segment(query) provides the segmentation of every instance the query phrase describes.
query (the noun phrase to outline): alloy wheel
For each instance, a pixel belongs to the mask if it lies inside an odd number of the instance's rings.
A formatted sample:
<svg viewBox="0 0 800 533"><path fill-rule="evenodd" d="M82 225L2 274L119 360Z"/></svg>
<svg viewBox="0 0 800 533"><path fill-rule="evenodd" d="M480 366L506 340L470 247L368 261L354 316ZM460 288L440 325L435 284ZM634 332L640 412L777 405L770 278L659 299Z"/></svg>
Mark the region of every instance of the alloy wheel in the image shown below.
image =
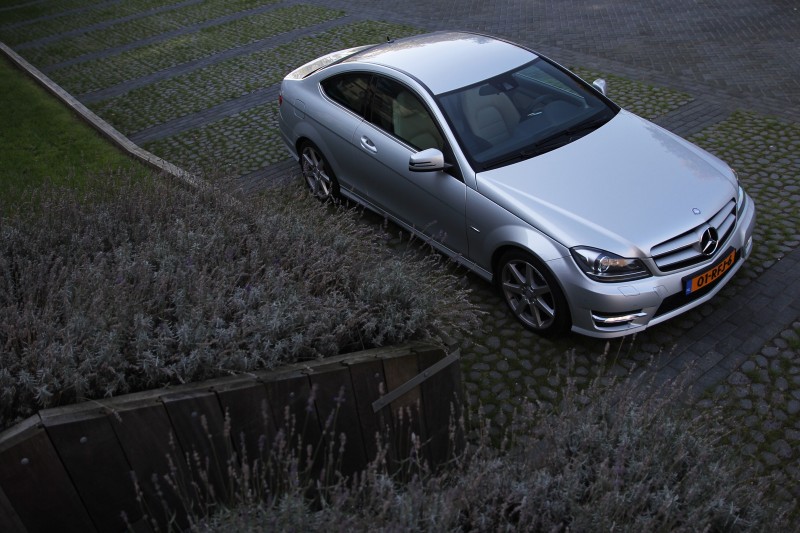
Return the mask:
<svg viewBox="0 0 800 533"><path fill-rule="evenodd" d="M322 201L332 198L337 193L337 185L336 180L329 168L328 163L316 147L310 144L306 144L302 149L300 162L302 172L308 186L315 197Z"/></svg>
<svg viewBox="0 0 800 533"><path fill-rule="evenodd" d="M538 268L522 257L505 262L501 274L501 289L508 305L517 318L530 328L537 331L545 331L552 327L556 321L557 306L554 291L547 279Z"/></svg>

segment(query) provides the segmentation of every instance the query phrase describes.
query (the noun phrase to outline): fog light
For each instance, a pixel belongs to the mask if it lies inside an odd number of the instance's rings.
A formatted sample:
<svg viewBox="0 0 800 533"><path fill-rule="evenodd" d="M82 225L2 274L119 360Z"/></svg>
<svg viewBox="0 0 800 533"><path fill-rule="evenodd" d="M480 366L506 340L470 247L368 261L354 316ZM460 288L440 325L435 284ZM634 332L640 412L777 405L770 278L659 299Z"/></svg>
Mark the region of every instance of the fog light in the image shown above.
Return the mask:
<svg viewBox="0 0 800 533"><path fill-rule="evenodd" d="M627 314L619 315L604 316L593 313L592 316L593 320L599 325L604 325L609 326L632 322L635 319L647 316L646 313L640 311L638 312L632 312Z"/></svg>

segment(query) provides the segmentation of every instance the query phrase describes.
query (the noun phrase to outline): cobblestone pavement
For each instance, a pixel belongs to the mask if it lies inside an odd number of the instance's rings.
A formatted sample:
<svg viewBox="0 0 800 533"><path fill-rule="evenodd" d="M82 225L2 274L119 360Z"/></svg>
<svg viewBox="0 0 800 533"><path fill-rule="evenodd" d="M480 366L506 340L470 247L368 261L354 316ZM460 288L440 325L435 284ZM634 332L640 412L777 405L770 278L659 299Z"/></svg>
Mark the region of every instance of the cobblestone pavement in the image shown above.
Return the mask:
<svg viewBox="0 0 800 533"><path fill-rule="evenodd" d="M242 186L256 191L295 172L275 134L275 103L280 76L306 58L365 39L375 41L423 30L468 29L501 35L530 46L589 78L602 75L610 81L610 95L621 104L696 142L732 164L759 207L754 255L721 294L709 304L635 337L606 342L574 336L552 341L538 338L517 325L489 285L463 274L486 315L484 331L462 345L464 375L471 397L500 422L526 397L545 403L557 401L560 387L569 379L580 383L603 371L622 376L645 369L664 384L679 376L691 385L690 398L729 407L735 437L762 467L783 471L796 489L800 473L800 134L800 13L796 0L633 1L581 0L411 0L401 4L387 0L289 0L279 1L237 0L224 9L208 9L198 0L171 4L154 0L95 2L72 0L68 2L20 2L26 11L0 7L0 38L136 142L184 167L200 168L212 162L227 165L243 175ZM244 21L255 18L261 23L245 28Z"/></svg>

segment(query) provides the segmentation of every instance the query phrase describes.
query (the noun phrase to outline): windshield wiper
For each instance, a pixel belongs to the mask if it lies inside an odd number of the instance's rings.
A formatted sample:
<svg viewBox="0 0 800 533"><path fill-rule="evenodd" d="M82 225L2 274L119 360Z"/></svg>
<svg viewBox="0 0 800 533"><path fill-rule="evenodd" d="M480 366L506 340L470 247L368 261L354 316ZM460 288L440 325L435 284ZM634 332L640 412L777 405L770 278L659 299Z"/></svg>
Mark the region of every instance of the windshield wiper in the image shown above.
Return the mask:
<svg viewBox="0 0 800 533"><path fill-rule="evenodd" d="M538 154L538 152L534 150L530 150L526 149L518 152L515 152L510 155L500 159L493 161L489 164L484 165L481 169L482 171L486 171L501 167L509 163L528 159Z"/></svg>
<svg viewBox="0 0 800 533"><path fill-rule="evenodd" d="M526 150L541 154L573 141L595 130L609 121L609 117L604 116L579 123L577 125L555 133L535 143L530 149Z"/></svg>
<svg viewBox="0 0 800 533"><path fill-rule="evenodd" d="M529 147L518 152L515 152L506 157L493 161L482 168L485 171L500 167L511 162L522 161L538 155L546 153L571 142L595 130L609 121L611 118L603 114L602 116L579 123L567 129L558 131L536 142Z"/></svg>

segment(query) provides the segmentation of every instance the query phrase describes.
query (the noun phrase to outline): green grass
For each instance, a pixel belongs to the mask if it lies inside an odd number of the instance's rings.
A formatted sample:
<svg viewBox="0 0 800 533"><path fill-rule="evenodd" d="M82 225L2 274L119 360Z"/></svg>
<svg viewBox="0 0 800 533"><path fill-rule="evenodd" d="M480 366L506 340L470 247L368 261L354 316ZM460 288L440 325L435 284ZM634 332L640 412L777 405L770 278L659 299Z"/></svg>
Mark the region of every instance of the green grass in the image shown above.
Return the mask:
<svg viewBox="0 0 800 533"><path fill-rule="evenodd" d="M119 2L103 2L92 6L87 9L73 12L69 11L52 13L53 17L44 19L40 21L15 27L5 28L0 27L0 40L11 46L78 29L95 24L128 16L135 15L148 10L178 3L178 0L173 1L157 0L128 0Z"/></svg>
<svg viewBox="0 0 800 533"><path fill-rule="evenodd" d="M52 72L51 77L74 94L79 94L114 86L127 80L139 78L184 63L213 55L222 51L246 45L253 42L296 29L302 25L316 24L342 16L343 12L310 6L298 5L246 17L133 49L116 55L71 65Z"/></svg>
<svg viewBox="0 0 800 533"><path fill-rule="evenodd" d="M2 161L0 165L0 198L13 205L26 188L36 187L45 181L80 187L86 175L120 168L133 169L140 165L111 145L94 130L82 122L57 100L16 68L4 57L0 62L0 110L0 145L4 146Z"/></svg>
<svg viewBox="0 0 800 533"><path fill-rule="evenodd" d="M331 51L371 43L381 42L388 35L403 36L419 32L417 28L375 21L363 21L333 29L311 37L302 38L281 46L230 59L184 75L174 77L132 90L120 96L92 104L93 110L121 131L130 134L179 117L204 110L226 101L243 96L261 88L266 88L278 82L291 70L314 58Z"/></svg>
<svg viewBox="0 0 800 533"><path fill-rule="evenodd" d="M6 26L42 17L54 15L67 10L81 8L96 4L102 3L103 0L61 0L58 2L29 2L25 0L2 0L0 3L0 9L5 9L0 14L0 26Z"/></svg>
<svg viewBox="0 0 800 533"><path fill-rule="evenodd" d="M221 2L214 0L205 1L114 24L106 28L63 38L43 46L25 50L26 58L37 65L46 66L56 64L88 53L97 52L134 42L216 19L225 16L272 4L275 0L241 0Z"/></svg>

